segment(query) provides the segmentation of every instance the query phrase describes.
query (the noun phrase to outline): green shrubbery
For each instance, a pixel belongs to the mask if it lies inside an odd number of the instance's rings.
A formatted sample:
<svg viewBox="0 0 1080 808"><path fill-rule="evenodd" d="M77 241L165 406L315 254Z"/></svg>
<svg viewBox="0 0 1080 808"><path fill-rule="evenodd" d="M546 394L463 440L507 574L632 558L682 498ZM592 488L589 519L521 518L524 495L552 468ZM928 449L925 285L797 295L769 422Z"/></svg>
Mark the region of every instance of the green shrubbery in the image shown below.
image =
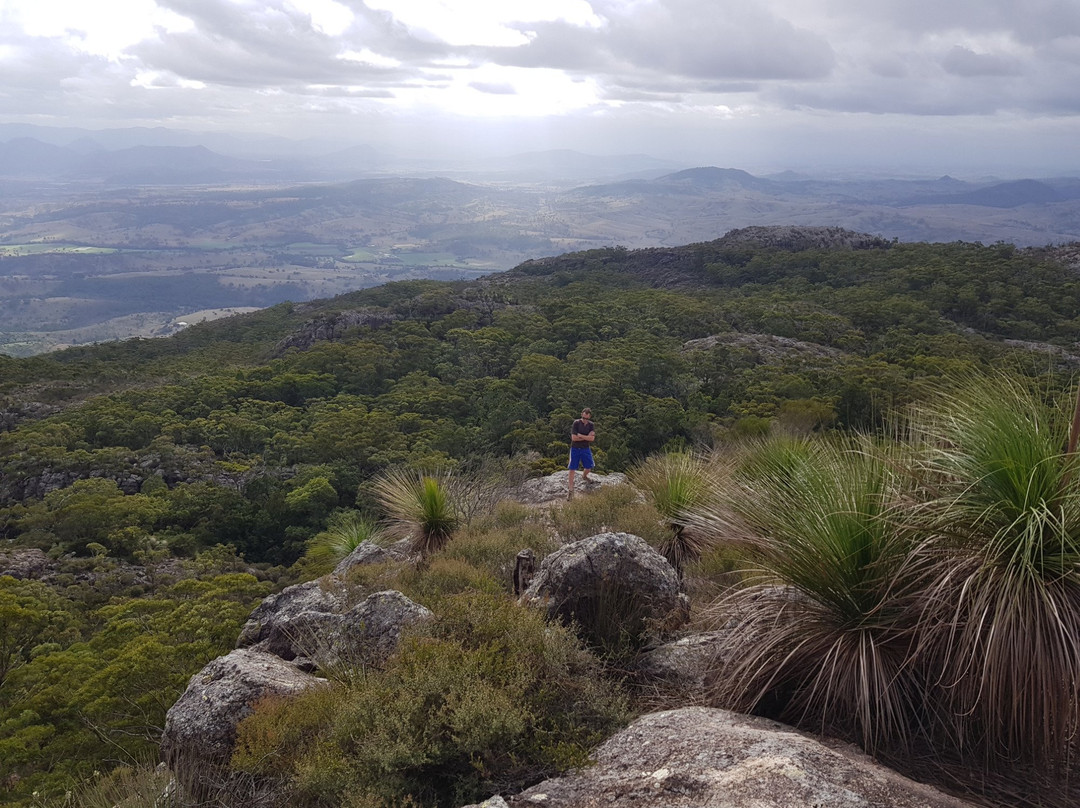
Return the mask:
<svg viewBox="0 0 1080 808"><path fill-rule="evenodd" d="M69 557L49 583L71 619L42 623L42 643L17 642L0 689L0 771L22 774L24 788L61 789L119 748L150 748L163 705L205 656L230 645L241 614L267 586L241 577L211 582L219 545L259 562L290 564L311 547L325 569L362 536L332 515L379 510L373 481L386 469L462 468L486 455L506 471L562 468L569 422L585 402L597 409L600 470L623 470L651 455L727 445L777 431L867 430L884 436L891 412L922 397L928 380L1007 363L1061 386L1063 376L1046 374L1052 355L1007 347L1005 336L1071 346L1079 338L1075 272L999 246L914 244L855 251L712 250L699 244L701 287L663 290L633 271L642 256L583 254L545 263L544 275L510 275L493 305L477 307L478 286L407 282L190 329L173 339L108 345L2 364L3 410L27 416L0 437L0 540ZM363 587L400 589L440 613L470 592L494 599L509 591L515 553L610 530L639 534L683 564L690 593L710 594L745 576L745 559L766 570L770 586L741 601L777 644L751 647L724 700L885 747L905 734L980 757L1055 760L1075 727L1075 706L1061 706L1075 688L1074 559L1074 463L1060 454L1061 426L1030 416L1031 401L994 414L959 396L974 421L952 416L925 423L915 461L866 447L790 444L738 471L746 503L724 510L723 535L739 537L738 548L694 546L664 494L649 504L625 488L596 490L541 520L507 504L488 517L454 504L430 474L420 518L396 515L428 557L423 569L365 568L350 573ZM311 801L349 781L342 744L314 729L294 772ZM301 350L274 347L306 321L358 308L372 312L372 323ZM135 580L128 562L160 561L167 551L180 558L204 555L186 574L203 580L180 585L155 574ZM3 609L53 609L42 593L8 583ZM478 649L444 637L427 637L435 652L469 667ZM456 692L497 686L459 681L442 670L443 684ZM380 688L403 687L404 669L377 675ZM80 481L35 498L45 478ZM117 683L131 689L143 719L122 704ZM806 631L773 626L779 613ZM434 690L415 675L410 692ZM289 575L312 575L319 566L309 563ZM990 396L1008 402L1013 393L994 388ZM535 739L541 721L517 737ZM62 408L44 418L41 403Z"/></svg>
<svg viewBox="0 0 1080 808"><path fill-rule="evenodd" d="M388 805L455 806L519 788L586 761L591 748L627 719L627 705L617 686L604 679L597 662L566 629L548 625L537 612L516 607L506 597L472 591L441 599L439 617L433 626L408 638L386 669L338 682L332 690L307 694L295 700L266 704L241 725L233 766L250 774L282 778L288 804L300 806L365 806Z"/></svg>

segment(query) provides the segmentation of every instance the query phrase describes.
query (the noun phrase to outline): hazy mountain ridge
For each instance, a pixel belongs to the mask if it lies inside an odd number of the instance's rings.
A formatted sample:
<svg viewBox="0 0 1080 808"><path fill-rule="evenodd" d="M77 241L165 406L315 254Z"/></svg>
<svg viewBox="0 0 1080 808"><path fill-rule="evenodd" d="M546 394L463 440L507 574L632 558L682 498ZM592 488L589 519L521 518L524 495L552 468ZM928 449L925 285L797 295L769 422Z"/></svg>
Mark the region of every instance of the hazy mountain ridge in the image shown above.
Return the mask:
<svg viewBox="0 0 1080 808"><path fill-rule="evenodd" d="M72 130L48 142L27 136L39 130L0 126L0 134L20 134L0 146L0 344L13 353L35 352L64 343L59 332L93 341L93 322L102 323L100 338L159 335L193 311L269 305L284 300L307 300L406 277L462 278L511 268L526 260L618 245L632 249L706 243L733 229L757 226L832 226L902 241L1012 243L1036 247L1080 241L1080 178L967 182L947 176L930 179L827 180L790 173L761 177L740 169L703 166L668 171L648 155L590 155L564 150L523 154L447 173L379 174L397 159L363 146L280 157L281 143L271 138L251 147L279 149L276 157L240 158L214 151L194 134L152 130L106 134ZM575 175L608 176L602 181L576 185L569 180ZM206 140L242 150L249 141ZM616 172L636 172L640 175L622 180Z"/></svg>

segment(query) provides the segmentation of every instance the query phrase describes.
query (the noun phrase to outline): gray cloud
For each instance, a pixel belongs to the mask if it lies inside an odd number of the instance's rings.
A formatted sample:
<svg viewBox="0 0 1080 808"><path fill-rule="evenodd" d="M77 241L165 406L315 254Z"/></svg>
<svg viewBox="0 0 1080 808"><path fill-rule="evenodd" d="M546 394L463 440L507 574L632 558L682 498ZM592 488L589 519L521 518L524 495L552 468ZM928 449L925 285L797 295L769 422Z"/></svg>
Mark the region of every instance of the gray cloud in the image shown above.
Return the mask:
<svg viewBox="0 0 1080 808"><path fill-rule="evenodd" d="M857 117L895 116L936 131L946 118L979 119L986 128L1008 121L1054 119L1056 127L1080 129L1080 3L1066 0L879 0L745 0L729 3L700 0L589 0L601 25L584 27L561 21L512 23L528 40L520 47L454 46L406 27L389 12L372 10L361 0L338 0L355 14L351 26L331 37L285 0L242 6L226 0L157 0L159 5L191 21L190 31L159 32L112 60L79 52L59 38L21 35L14 17L0 7L0 118L77 124L159 124L192 128L251 127L344 133L397 143L405 133L416 140L453 129L446 113L423 106L437 89L469 87L487 96L510 96L504 106L529 100L519 75L500 77L499 68L560 70L595 93L595 101L537 127L522 121L520 133L538 132L537 148L550 136L611 142L606 133L617 132L620 144L640 130L639 149L648 150L648 139L674 150L676 141L709 145L726 136L772 142L740 119L829 122L849 129ZM458 119L464 143L477 140L475 123Z"/></svg>
<svg viewBox="0 0 1080 808"><path fill-rule="evenodd" d="M308 84L364 85L382 89L423 79L422 67L433 57L445 55L445 50L414 40L385 13L372 11L361 5L354 8L359 18L341 37L330 37L314 28L309 17L281 3L268 3L256 11L217 0L159 0L159 4L193 21L194 31L161 36L160 40L144 42L131 50L150 69L165 70L187 79L238 87L283 86L292 88ZM338 58L344 51L363 48L395 59L399 55L418 62L395 68Z"/></svg>
<svg viewBox="0 0 1080 808"><path fill-rule="evenodd" d="M578 28L562 22L522 27L534 37L522 47L485 49L482 54L497 64L526 67L547 67L599 76L609 91L627 84L637 93L652 81L662 93L679 84L687 93L700 89L702 82L772 79L826 78L835 63L832 50L825 37L799 28L753 3L719 5L711 0L669 0L665 2L629 6L619 3L594 3L606 18L606 25L597 29Z"/></svg>
<svg viewBox="0 0 1080 808"><path fill-rule="evenodd" d="M950 74L963 77L996 76L1013 76L1021 73L1018 61L1014 58L998 54L978 53L968 48L957 45L952 48L942 60L942 67Z"/></svg>

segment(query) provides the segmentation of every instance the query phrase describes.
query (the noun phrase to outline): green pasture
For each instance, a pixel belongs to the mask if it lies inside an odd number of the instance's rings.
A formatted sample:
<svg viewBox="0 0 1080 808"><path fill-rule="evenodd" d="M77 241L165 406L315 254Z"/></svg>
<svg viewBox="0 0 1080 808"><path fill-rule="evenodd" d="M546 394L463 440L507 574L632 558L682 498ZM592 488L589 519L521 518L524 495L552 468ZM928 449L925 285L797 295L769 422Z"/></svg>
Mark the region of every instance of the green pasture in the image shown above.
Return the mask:
<svg viewBox="0 0 1080 808"><path fill-rule="evenodd" d="M0 256L9 257L18 257L38 254L61 253L97 254L112 254L120 251L113 248L57 243L33 243L30 244L0 245Z"/></svg>
<svg viewBox="0 0 1080 808"><path fill-rule="evenodd" d="M376 253L363 249L357 249L350 254L341 258L342 262L361 263L378 262L379 257Z"/></svg>
<svg viewBox="0 0 1080 808"><path fill-rule="evenodd" d="M445 252L396 252L393 256L406 266L447 266L467 268L468 264L461 263L454 254Z"/></svg>

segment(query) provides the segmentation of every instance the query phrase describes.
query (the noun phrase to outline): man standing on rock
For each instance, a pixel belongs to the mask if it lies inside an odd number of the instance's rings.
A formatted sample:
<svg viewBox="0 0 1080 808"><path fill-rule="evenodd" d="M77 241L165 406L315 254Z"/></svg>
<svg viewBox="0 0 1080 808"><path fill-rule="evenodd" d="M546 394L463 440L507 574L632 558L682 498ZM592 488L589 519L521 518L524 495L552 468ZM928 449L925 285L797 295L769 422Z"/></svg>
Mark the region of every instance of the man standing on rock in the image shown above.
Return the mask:
<svg viewBox="0 0 1080 808"><path fill-rule="evenodd" d="M579 466L583 467L582 480L584 484L589 484L589 475L594 466L591 444L595 439L595 430L591 418L591 409L587 407L582 410L580 419L574 421L571 430L571 448L570 452L567 500L572 499L573 495L576 471Z"/></svg>

